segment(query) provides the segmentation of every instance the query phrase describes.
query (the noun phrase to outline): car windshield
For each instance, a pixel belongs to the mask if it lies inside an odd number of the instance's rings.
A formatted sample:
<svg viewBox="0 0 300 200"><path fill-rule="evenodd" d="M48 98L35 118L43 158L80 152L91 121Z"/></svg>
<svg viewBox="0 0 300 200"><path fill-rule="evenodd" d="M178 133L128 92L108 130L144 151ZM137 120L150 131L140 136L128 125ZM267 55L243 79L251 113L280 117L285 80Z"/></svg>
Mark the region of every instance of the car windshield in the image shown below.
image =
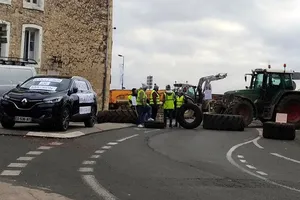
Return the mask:
<svg viewBox="0 0 300 200"><path fill-rule="evenodd" d="M35 90L47 91L52 92L56 92L63 91L68 89L71 81L70 79L62 78L42 77L44 78L34 78L27 81L20 86L22 89Z"/></svg>

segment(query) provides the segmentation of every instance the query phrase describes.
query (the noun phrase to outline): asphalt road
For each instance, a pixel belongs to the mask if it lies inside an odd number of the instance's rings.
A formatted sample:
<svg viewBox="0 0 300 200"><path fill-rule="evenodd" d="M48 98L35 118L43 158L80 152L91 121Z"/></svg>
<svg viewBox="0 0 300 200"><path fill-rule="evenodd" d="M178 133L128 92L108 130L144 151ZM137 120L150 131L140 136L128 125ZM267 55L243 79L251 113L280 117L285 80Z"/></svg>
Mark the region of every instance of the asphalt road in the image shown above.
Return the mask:
<svg viewBox="0 0 300 200"><path fill-rule="evenodd" d="M170 129L162 130L148 130L133 128L121 129L123 130L110 131L71 140L56 140L2 136L0 142L0 168L2 172L1 181L14 181L14 184L37 188L42 188L78 200L114 199L149 200L184 199L191 200L195 199L213 200L226 199L245 200L264 199L281 200L285 199L292 200L300 199L300 185L299 181L300 169L300 144L299 140L286 142L262 139L258 137L258 131L254 128L248 129L244 132L227 132L209 131L201 129L195 130Z"/></svg>

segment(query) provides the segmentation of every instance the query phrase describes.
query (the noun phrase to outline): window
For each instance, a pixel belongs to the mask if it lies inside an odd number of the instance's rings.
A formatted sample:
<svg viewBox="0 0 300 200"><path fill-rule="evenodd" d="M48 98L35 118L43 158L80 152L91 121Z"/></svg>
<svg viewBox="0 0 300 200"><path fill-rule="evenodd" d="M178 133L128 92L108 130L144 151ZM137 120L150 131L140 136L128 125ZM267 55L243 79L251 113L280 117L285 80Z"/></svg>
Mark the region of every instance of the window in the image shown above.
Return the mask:
<svg viewBox="0 0 300 200"><path fill-rule="evenodd" d="M6 4L11 5L11 0L0 0L0 4Z"/></svg>
<svg viewBox="0 0 300 200"><path fill-rule="evenodd" d="M44 0L23 0L23 7L28 9L32 9L44 11Z"/></svg>
<svg viewBox="0 0 300 200"><path fill-rule="evenodd" d="M41 60L42 46L42 28L36 25L23 25L22 38L21 55L23 55L23 58L28 59L33 59L38 63L38 67L40 67Z"/></svg>
<svg viewBox="0 0 300 200"><path fill-rule="evenodd" d="M54 78L49 77L45 78L34 78L27 81L21 85L21 89L30 90L34 90L51 91L58 91L56 92L64 91L68 89L71 81L70 79L62 78Z"/></svg>
<svg viewBox="0 0 300 200"><path fill-rule="evenodd" d="M6 31L7 35L6 37L7 39L7 43L0 43L0 57L8 57L9 55L10 38L10 24L9 22L1 21L0 19L0 31Z"/></svg>
<svg viewBox="0 0 300 200"><path fill-rule="evenodd" d="M255 89L262 88L263 84L263 82L264 74L260 73L262 74L258 74L255 76L254 83L254 87L253 88Z"/></svg>
<svg viewBox="0 0 300 200"><path fill-rule="evenodd" d="M88 91L89 90L87 85L86 82L82 81L77 81L76 79L75 84L79 91Z"/></svg>
<svg viewBox="0 0 300 200"><path fill-rule="evenodd" d="M281 83L281 76L278 74L270 74L271 80L271 85L274 86L279 86Z"/></svg>

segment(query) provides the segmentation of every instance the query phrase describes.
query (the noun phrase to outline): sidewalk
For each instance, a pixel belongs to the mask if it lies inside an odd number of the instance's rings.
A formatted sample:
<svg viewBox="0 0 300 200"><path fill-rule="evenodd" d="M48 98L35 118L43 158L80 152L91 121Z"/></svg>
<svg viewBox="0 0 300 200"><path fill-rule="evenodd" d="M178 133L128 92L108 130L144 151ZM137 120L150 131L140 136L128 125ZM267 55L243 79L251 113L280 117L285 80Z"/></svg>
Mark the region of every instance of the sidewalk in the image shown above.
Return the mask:
<svg viewBox="0 0 300 200"><path fill-rule="evenodd" d="M11 184L2 182L0 182L0 200L73 200L57 194L53 193L48 193L44 191L36 189L24 188L26 187L19 186L15 186Z"/></svg>

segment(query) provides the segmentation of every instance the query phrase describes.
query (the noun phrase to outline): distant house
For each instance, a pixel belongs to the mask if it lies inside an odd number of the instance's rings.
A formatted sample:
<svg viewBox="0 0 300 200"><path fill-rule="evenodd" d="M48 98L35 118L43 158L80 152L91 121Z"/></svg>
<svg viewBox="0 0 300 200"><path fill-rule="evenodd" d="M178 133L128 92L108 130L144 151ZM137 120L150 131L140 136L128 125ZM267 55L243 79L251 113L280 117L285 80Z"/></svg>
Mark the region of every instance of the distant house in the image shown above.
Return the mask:
<svg viewBox="0 0 300 200"><path fill-rule="evenodd" d="M112 42L112 0L0 0L0 31L6 30L7 36L7 42L0 44L0 57L18 57L34 59L38 62L37 70L42 74L79 75L85 77L92 83L95 90L98 93L100 110L104 104L105 109L108 107L111 64Z"/></svg>

